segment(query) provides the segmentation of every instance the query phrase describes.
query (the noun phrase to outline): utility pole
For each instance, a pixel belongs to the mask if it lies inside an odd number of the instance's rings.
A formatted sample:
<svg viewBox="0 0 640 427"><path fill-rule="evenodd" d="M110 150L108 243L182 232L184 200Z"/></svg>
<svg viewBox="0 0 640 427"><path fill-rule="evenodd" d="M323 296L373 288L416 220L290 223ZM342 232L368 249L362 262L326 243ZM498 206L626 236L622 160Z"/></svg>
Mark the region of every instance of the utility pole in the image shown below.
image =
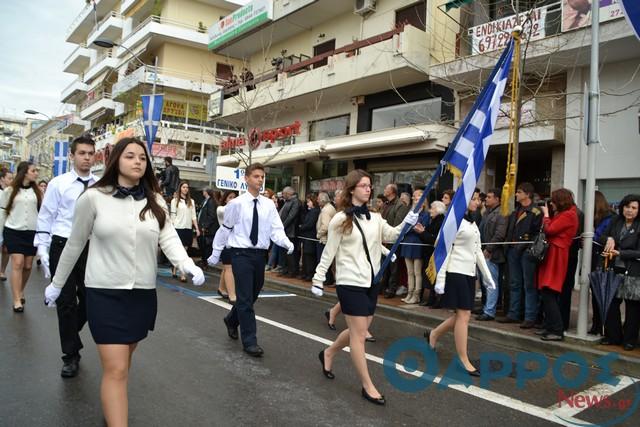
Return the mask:
<svg viewBox="0 0 640 427"><path fill-rule="evenodd" d="M582 262L580 278L580 288L578 314L577 334L578 338L587 339L587 333L589 296L589 275L591 271L595 194L595 187L596 181L595 177L597 149L599 145L599 86L598 77L599 55L599 2L593 2L591 12L591 50L588 123L587 158L587 167L584 210L584 225L582 253ZM587 112L583 113L583 119L587 118Z"/></svg>

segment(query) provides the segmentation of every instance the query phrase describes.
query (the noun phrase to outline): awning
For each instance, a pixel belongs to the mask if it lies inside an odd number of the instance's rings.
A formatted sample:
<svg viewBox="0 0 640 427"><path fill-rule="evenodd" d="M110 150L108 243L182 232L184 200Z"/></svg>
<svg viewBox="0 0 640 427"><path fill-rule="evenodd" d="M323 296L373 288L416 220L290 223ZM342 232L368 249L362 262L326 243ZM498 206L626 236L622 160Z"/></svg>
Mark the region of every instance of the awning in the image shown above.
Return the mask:
<svg viewBox="0 0 640 427"><path fill-rule="evenodd" d="M313 142L297 144L281 147L257 150L251 153L251 162L254 163L260 162L266 166L273 166L279 164L300 160L316 160L324 153L325 147L325 141L317 141ZM217 156L217 165L228 166L235 166L248 162L248 152L242 152L224 156Z"/></svg>

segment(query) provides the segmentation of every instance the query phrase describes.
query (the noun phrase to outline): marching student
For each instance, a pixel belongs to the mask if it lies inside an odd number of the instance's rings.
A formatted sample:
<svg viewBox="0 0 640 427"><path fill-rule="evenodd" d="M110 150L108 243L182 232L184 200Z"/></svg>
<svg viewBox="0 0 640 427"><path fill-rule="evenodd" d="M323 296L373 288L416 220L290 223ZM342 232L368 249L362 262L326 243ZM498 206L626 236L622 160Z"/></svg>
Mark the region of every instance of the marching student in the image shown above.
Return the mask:
<svg viewBox="0 0 640 427"><path fill-rule="evenodd" d="M55 276L45 291L45 303L53 307L90 237L86 271L86 300L88 323L99 353L103 369L101 388L102 406L107 426L126 426L128 418L127 382L132 356L137 345L154 328L157 309L156 287L158 246L180 270L192 275L194 285L199 286L204 283L204 274L187 255L171 222L148 156L146 144L136 138L123 138L114 147L102 178L78 198L70 236L60 257Z"/></svg>
<svg viewBox="0 0 640 427"><path fill-rule="evenodd" d="M312 291L314 295L322 296L327 272L334 258L336 262L336 291L348 328L340 333L333 344L318 354L325 377L329 379L336 378L331 370L333 359L345 346L349 345L351 357L361 381L363 398L375 404L384 405L386 400L373 384L368 371L365 355L365 339L375 311L380 284L373 285L373 279L380 267L382 242L395 240L406 223L413 226L417 222L418 214L410 211L396 227L391 227L379 213L371 213L366 206L371 196L372 178L365 170L355 169L346 176L343 194L344 210L336 214L330 222L327 243L313 279Z"/></svg>
<svg viewBox="0 0 640 427"><path fill-rule="evenodd" d="M190 195L190 190L188 182L182 181L179 185L178 189L174 195L170 205L170 214L172 223L186 251L192 246L193 240L193 230L195 227L196 233L196 237L200 237L200 232L197 220L195 204ZM180 277L180 282L186 282L186 278L183 273ZM173 277L177 276L175 267L173 267Z"/></svg>
<svg viewBox="0 0 640 427"><path fill-rule="evenodd" d="M50 271L55 274L61 254L71 233L72 224L77 198L90 186L98 180L91 172L95 156L95 141L88 136L80 136L70 143L70 160L73 165L72 170L52 179L45 194L38 216L34 242L46 278L51 277ZM78 374L80 356L79 352L83 347L79 334L86 322L85 275L88 247L87 243L64 286L56 305L63 364L61 375L64 379L74 377Z"/></svg>
<svg viewBox="0 0 640 427"><path fill-rule="evenodd" d="M38 212L42 199L42 195L37 185L38 170L32 162L23 161L18 166L16 174L11 184L0 195L0 243L5 242L11 263L11 282L13 298L13 311L17 313L23 313L25 304L24 291L29 278L36 249L33 244L34 240Z"/></svg>
<svg viewBox="0 0 640 427"><path fill-rule="evenodd" d="M263 184L265 175L264 166L259 163L253 163L245 170L245 180L247 184L247 192L232 200L225 208L223 221L214 239L212 255L208 261L211 266L218 263L222 250L226 247L230 248L236 295L236 303L224 320L230 339L238 339L238 325L240 328L243 348L246 353L254 357L262 357L263 349L257 344L255 314L253 306L264 284L264 275L267 252L271 239L276 244L286 249L288 254L293 254L294 245L286 236L282 222L273 202L266 197L260 195L260 190Z"/></svg>

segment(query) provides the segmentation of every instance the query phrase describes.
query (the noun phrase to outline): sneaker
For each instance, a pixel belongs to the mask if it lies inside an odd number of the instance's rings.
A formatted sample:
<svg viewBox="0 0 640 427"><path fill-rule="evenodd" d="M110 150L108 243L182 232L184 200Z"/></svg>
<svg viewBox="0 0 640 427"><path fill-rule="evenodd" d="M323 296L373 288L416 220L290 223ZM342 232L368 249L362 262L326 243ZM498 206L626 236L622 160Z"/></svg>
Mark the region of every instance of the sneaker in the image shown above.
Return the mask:
<svg viewBox="0 0 640 427"><path fill-rule="evenodd" d="M275 273L280 273L282 270L282 268L278 266L278 267L273 268L272 271Z"/></svg>
<svg viewBox="0 0 640 427"><path fill-rule="evenodd" d="M408 292L408 291L407 287L403 286L400 286L396 291L395 295L398 296L402 296L407 294Z"/></svg>
<svg viewBox="0 0 640 427"><path fill-rule="evenodd" d="M265 267L265 271L271 271L272 269L273 268L269 265L266 265Z"/></svg>

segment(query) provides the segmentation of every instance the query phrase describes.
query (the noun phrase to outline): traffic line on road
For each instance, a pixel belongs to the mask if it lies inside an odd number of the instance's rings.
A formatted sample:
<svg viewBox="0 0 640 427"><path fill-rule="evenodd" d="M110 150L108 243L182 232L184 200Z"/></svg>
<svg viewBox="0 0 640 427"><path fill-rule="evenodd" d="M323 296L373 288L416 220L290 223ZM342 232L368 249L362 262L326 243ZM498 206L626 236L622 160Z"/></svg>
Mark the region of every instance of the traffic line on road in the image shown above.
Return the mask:
<svg viewBox="0 0 640 427"><path fill-rule="evenodd" d="M574 426L578 425L582 427L595 426L595 425L576 418L570 415L563 415L562 419L556 417L553 410L549 408L544 408L485 389L473 385L467 386L456 384L447 384L446 387L532 416L561 425L568 426ZM256 320L289 332L326 345L331 345L333 341L287 325L261 316L256 315ZM395 363L395 368L401 372L416 377L431 380L435 383L440 383L443 378L440 376L433 377L418 370L413 371L406 369L404 365ZM232 305L212 297L202 296L200 299L229 310L232 308ZM384 366L385 362L383 358L366 353L366 359ZM347 346L343 351L350 352Z"/></svg>
<svg viewBox="0 0 640 427"><path fill-rule="evenodd" d="M223 299L219 294L210 292L203 292L197 291L173 284L157 279L157 283L162 286L168 289L190 296L197 298L205 297L209 298L218 299ZM267 298L290 297L294 297L298 295L290 293L274 290L264 290L259 294L259 298Z"/></svg>
<svg viewBox="0 0 640 427"><path fill-rule="evenodd" d="M616 393L637 382L637 380L628 376L621 375L616 377L619 380L616 386L604 383L597 384L583 391L571 394L574 396L581 396L581 401L592 403L580 404L575 404L573 399L564 400L546 408L552 411L554 415L565 418L574 416L583 411L592 407L597 407L604 399L608 399Z"/></svg>

